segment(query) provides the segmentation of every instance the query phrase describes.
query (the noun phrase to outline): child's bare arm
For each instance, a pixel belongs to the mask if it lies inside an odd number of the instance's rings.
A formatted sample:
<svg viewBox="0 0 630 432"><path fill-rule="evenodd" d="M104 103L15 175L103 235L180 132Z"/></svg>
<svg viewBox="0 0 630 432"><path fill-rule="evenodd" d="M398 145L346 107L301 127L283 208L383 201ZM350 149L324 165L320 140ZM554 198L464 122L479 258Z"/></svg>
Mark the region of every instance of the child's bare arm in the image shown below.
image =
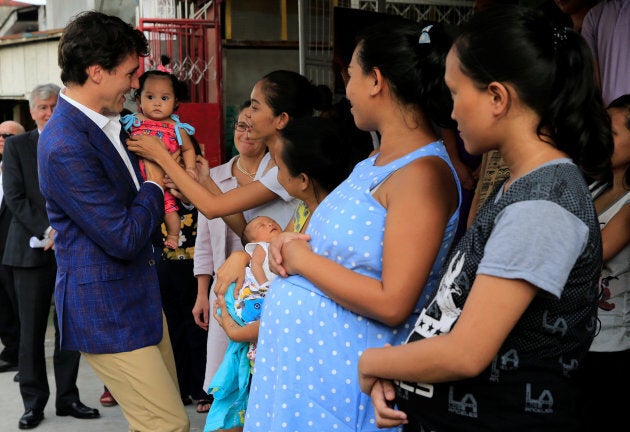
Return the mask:
<svg viewBox="0 0 630 432"><path fill-rule="evenodd" d="M627 204L615 214L602 230L603 258L605 263L619 253L626 245L630 243L630 204Z"/></svg>
<svg viewBox="0 0 630 432"><path fill-rule="evenodd" d="M216 184L209 174L208 162L204 156L199 155L196 162L197 174L197 180L209 191L214 195L222 195L222 191ZM246 222L242 212L223 216L224 222L239 236L244 230Z"/></svg>
<svg viewBox="0 0 630 432"><path fill-rule="evenodd" d="M181 153L185 168L187 173L196 180L197 179L196 160L196 155L193 144L191 140L189 135L182 129L179 130L182 141L181 149Z"/></svg>
<svg viewBox="0 0 630 432"><path fill-rule="evenodd" d="M266 259L266 253L263 247L259 245L257 245L252 254L252 257L250 261L250 267L258 285L262 285L268 281L267 277L263 268L263 265Z"/></svg>

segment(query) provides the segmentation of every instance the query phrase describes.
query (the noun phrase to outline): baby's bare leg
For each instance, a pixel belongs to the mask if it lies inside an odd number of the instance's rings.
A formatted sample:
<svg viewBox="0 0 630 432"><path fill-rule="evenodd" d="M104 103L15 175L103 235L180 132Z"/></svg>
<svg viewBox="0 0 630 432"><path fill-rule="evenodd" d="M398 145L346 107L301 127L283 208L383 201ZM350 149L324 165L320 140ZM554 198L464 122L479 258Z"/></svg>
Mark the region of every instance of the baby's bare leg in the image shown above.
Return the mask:
<svg viewBox="0 0 630 432"><path fill-rule="evenodd" d="M165 246L170 249L176 249L179 244L180 220L179 212L173 211L165 214L164 220L167 233L166 239L164 243Z"/></svg>

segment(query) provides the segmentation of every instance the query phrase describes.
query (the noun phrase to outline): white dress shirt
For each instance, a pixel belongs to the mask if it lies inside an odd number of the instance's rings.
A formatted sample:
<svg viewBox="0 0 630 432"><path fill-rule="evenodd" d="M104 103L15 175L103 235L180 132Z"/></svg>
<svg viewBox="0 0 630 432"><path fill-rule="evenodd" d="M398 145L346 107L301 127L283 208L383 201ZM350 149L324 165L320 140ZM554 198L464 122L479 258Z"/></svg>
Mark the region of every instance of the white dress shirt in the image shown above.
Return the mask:
<svg viewBox="0 0 630 432"><path fill-rule="evenodd" d="M120 139L121 124L120 123L120 115L108 116L103 115L87 107L65 95L65 88L60 91L59 96L78 109L94 122L99 128L101 128L117 151L128 169L136 187L139 191L140 185L134 170L130 159L123 144Z"/></svg>

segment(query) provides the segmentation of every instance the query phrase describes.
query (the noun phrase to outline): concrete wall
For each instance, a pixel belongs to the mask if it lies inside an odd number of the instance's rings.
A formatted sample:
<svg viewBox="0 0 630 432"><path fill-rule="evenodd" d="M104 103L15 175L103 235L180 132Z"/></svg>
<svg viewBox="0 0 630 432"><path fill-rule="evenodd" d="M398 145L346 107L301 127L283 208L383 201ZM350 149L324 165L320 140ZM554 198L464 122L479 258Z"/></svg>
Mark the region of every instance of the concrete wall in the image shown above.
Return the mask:
<svg viewBox="0 0 630 432"><path fill-rule="evenodd" d="M28 94L32 88L39 84L51 82L60 85L59 70L57 66L57 52L58 40L57 38L33 43L18 44L7 47L3 47L0 53L0 97L5 98L28 98Z"/></svg>
<svg viewBox="0 0 630 432"><path fill-rule="evenodd" d="M30 92L36 85L44 83L53 83L61 85L57 63L57 54L58 38L52 37L37 40L33 42L28 41L0 47L0 121L11 119L18 121L28 129L34 127L28 108L28 99Z"/></svg>
<svg viewBox="0 0 630 432"><path fill-rule="evenodd" d="M255 83L266 74L274 70L283 69L299 71L298 50L294 49L223 48L223 78L224 112L225 125L224 136L225 158L229 158L236 153L233 144L233 132L231 126L238 112L238 108L244 101L250 97L251 91Z"/></svg>
<svg viewBox="0 0 630 432"><path fill-rule="evenodd" d="M73 16L82 11L91 10L96 10L108 14L117 16L127 23L134 25L136 24L136 0L47 0L45 22L40 30L58 29L63 28Z"/></svg>
<svg viewBox="0 0 630 432"><path fill-rule="evenodd" d="M274 49L247 49L241 48L235 49L223 48L223 79L224 101L225 105L240 105L242 101L249 98L253 85L264 75L274 70L283 69L298 71L299 67L297 50Z"/></svg>

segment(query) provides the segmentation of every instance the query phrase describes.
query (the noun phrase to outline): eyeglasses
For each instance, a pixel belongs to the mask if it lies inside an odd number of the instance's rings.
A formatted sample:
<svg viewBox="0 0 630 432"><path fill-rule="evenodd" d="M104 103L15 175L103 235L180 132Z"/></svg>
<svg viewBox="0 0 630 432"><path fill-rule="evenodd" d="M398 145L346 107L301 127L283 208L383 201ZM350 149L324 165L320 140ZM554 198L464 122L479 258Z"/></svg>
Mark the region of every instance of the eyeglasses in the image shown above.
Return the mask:
<svg viewBox="0 0 630 432"><path fill-rule="evenodd" d="M8 133L0 133L0 137L5 139L15 135L16 134Z"/></svg>
<svg viewBox="0 0 630 432"><path fill-rule="evenodd" d="M248 128L249 127L247 123L243 122L235 122L233 125L234 129L239 132L246 132Z"/></svg>

